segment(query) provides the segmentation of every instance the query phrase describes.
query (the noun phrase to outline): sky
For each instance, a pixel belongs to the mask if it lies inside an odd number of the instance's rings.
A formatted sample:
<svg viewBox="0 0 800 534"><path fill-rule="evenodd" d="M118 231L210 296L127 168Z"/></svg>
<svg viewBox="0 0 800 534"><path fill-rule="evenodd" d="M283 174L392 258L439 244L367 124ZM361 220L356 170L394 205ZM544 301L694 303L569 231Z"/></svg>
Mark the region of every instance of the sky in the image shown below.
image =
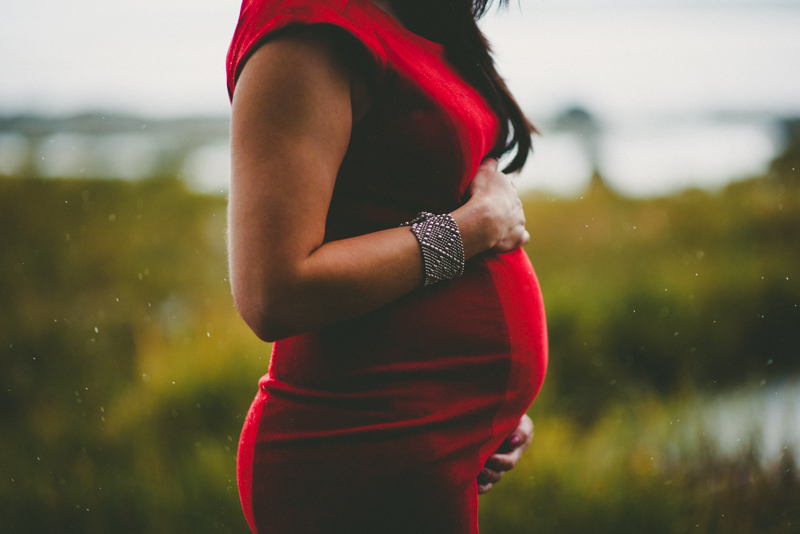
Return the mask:
<svg viewBox="0 0 800 534"><path fill-rule="evenodd" d="M768 7L768 1L749 6L717 7L721 2L693 3L693 7L675 7L684 1L666 8L661 2L639 0L639 7L626 7L622 3L580 1L533 1L485 20L484 28L495 48L497 61L510 86L528 113L548 115L573 102L596 109L608 117L687 114L702 112L800 112L800 9L800 3L794 3L795 7Z"/></svg>
<svg viewBox="0 0 800 534"><path fill-rule="evenodd" d="M60 114L101 109L160 116L177 116L189 114L220 114L228 112L224 65L226 50L236 24L239 6L234 0L1 0L0 10L0 70L5 73L0 79L0 113L29 112Z"/></svg>
<svg viewBox="0 0 800 534"><path fill-rule="evenodd" d="M744 111L800 111L800 0L520 0L512 2L506 13L488 15L482 24L495 48L500 68L528 113L546 115L577 101L614 116L638 113L668 113L725 108ZM0 3L0 104L0 113L30 112L60 114L96 109L125 111L157 116L228 113L229 108L224 77L225 53L238 18L238 0L5 0Z"/></svg>
<svg viewBox="0 0 800 534"><path fill-rule="evenodd" d="M604 164L619 187L633 194L649 194L701 183L713 188L731 178L762 170L779 144L767 123L777 118L800 115L800 0L511 0L507 10L490 12L480 24L494 47L498 68L527 114L546 131L556 115L573 106L585 107L608 132ZM0 115L24 113L67 115L89 111L129 113L152 117L230 114L225 81L225 54L237 21L240 3L236 0L0 0ZM522 183L549 184L564 191L580 189L587 175L587 161L582 161L574 140L551 133L536 141L539 152ZM730 129L698 123L698 117L729 121ZM655 187L641 188L644 173ZM675 158L676 150L687 156L683 162Z"/></svg>

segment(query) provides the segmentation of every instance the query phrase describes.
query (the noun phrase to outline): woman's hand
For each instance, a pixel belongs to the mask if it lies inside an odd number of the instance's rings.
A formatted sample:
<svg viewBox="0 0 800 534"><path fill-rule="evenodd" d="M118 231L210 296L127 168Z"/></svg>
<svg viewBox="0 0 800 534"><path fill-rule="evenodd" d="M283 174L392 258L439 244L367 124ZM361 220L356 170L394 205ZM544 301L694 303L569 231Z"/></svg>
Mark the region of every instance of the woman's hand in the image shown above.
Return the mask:
<svg viewBox="0 0 800 534"><path fill-rule="evenodd" d="M477 247L484 249L502 253L511 251L528 243L531 237L525 228L525 218L522 205L515 185L509 176L497 170L498 164L497 159L489 158L482 163L467 190L468 200L462 208L473 213L477 210L479 226L483 228L483 233L474 232L485 240ZM459 227L463 224L456 218Z"/></svg>
<svg viewBox="0 0 800 534"><path fill-rule="evenodd" d="M485 494L502 478L503 474L513 468L533 439L534 431L533 422L526 413L521 419L517 427L498 449L495 453L488 458L483 469L478 476L478 494Z"/></svg>

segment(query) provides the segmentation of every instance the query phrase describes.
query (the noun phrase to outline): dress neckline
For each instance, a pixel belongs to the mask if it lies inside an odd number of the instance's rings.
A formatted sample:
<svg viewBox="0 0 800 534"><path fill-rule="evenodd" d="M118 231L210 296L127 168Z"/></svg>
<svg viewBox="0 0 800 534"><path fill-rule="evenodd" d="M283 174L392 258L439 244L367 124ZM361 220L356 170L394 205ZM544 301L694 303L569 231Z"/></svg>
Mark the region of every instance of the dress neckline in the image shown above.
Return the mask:
<svg viewBox="0 0 800 534"><path fill-rule="evenodd" d="M369 9L384 23L383 26L387 26L397 34L406 39L414 42L421 47L438 56L444 58L445 56L445 49L442 44L429 40L409 30L391 15L386 12L370 0L357 0L363 4L367 4Z"/></svg>

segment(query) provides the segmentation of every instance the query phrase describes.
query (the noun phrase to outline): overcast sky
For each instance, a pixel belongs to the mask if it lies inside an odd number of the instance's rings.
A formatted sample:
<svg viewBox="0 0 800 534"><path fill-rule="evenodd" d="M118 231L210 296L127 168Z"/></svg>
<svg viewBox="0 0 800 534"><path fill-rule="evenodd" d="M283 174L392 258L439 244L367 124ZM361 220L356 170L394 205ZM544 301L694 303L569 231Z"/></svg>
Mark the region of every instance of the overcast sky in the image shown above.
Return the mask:
<svg viewBox="0 0 800 534"><path fill-rule="evenodd" d="M552 114L561 107L575 103L587 105L607 115L709 111L756 111L800 113L800 0L519 0L512 0L508 14L488 15L483 25L496 50L500 68L527 111L535 116ZM228 113L229 107L225 86L224 57L238 17L238 0L0 0L0 114L30 112L64 114L90 110L131 112L154 116Z"/></svg>

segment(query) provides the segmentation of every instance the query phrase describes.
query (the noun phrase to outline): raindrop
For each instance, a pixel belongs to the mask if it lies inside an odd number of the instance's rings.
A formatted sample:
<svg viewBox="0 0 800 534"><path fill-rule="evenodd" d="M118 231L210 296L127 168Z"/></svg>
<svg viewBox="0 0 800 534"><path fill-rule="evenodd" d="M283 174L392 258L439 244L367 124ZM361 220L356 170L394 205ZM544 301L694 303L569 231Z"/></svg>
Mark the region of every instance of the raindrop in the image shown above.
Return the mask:
<svg viewBox="0 0 800 534"><path fill-rule="evenodd" d="M94 330L96 333L99 333L99 331L98 327L95 327Z"/></svg>

